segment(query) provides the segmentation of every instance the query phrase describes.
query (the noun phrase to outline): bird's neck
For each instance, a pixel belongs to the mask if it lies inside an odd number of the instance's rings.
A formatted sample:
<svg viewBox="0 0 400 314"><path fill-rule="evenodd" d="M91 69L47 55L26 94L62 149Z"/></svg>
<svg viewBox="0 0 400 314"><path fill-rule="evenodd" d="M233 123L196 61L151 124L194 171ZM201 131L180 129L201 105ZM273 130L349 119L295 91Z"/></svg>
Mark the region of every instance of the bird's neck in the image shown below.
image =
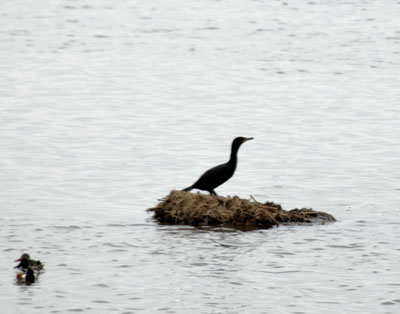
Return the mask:
<svg viewBox="0 0 400 314"><path fill-rule="evenodd" d="M232 147L231 155L230 157L229 164L230 164L235 168L236 168L237 162L238 160L237 155L239 148L240 147Z"/></svg>
<svg viewBox="0 0 400 314"><path fill-rule="evenodd" d="M238 160L237 156L235 155L231 155L231 157L228 163L229 163L230 167L233 167L231 168L236 169L237 164Z"/></svg>

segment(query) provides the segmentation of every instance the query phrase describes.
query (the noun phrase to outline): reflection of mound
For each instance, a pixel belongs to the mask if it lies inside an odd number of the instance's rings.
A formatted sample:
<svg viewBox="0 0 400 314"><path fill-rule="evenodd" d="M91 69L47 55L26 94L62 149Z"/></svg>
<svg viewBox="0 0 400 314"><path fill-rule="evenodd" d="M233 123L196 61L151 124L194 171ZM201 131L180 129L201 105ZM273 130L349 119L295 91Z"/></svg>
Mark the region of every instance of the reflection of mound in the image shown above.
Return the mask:
<svg viewBox="0 0 400 314"><path fill-rule="evenodd" d="M241 199L237 196L231 197L213 196L202 194L197 194L181 191L171 191L171 193L166 197L155 207L148 210L155 213L153 217L160 223L200 226L211 226L220 225L239 228L258 228L262 229L269 228L283 224L296 224L315 223L322 224L335 221L334 217L327 213L314 211L311 209L296 209L288 211L282 209L280 205L275 204L271 202L261 203L260 202Z"/></svg>

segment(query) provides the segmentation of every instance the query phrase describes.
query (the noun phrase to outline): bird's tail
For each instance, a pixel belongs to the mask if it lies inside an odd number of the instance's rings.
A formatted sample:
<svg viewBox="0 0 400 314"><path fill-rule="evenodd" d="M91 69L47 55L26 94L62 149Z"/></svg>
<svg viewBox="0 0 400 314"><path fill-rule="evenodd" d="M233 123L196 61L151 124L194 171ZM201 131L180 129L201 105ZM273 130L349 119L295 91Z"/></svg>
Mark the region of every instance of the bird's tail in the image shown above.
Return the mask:
<svg viewBox="0 0 400 314"><path fill-rule="evenodd" d="M193 188L193 186L190 186L186 188L181 191L191 191Z"/></svg>

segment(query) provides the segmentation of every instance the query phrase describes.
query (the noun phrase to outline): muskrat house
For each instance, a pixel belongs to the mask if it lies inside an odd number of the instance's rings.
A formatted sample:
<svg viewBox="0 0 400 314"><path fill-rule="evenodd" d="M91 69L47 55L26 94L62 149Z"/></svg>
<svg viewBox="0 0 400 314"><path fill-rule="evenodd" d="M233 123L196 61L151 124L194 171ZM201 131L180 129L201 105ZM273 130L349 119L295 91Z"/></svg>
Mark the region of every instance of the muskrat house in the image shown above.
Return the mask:
<svg viewBox="0 0 400 314"><path fill-rule="evenodd" d="M272 202L260 203L254 199L250 200L242 199L237 196L230 197L216 196L172 190L170 194L160 201L156 207L147 210L153 213L153 217L158 223L164 224L202 226L216 226L231 227L239 229L265 229L284 224L323 224L337 220L331 215L326 213L304 208L300 209L285 210L279 205Z"/></svg>

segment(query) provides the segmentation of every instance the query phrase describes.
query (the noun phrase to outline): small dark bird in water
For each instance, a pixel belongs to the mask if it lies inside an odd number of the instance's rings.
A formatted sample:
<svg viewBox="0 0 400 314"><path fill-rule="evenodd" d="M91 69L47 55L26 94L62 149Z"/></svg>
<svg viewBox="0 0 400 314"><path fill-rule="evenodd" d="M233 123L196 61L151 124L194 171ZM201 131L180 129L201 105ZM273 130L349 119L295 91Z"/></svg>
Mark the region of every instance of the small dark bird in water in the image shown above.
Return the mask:
<svg viewBox="0 0 400 314"><path fill-rule="evenodd" d="M25 282L27 285L31 284L35 282L35 276L34 271L30 268L28 268L25 278Z"/></svg>
<svg viewBox="0 0 400 314"><path fill-rule="evenodd" d="M29 254L25 253L18 259L14 261L20 263L14 268L19 268L26 271L30 267L36 270L40 270L43 268L43 264L38 260L33 260L31 259Z"/></svg>
<svg viewBox="0 0 400 314"><path fill-rule="evenodd" d="M192 185L182 190L185 191L189 191L193 189L196 189L208 191L212 195L217 195L214 189L224 183L232 177L236 169L238 159L237 158L237 154L239 149L242 144L249 140L253 140L253 137L248 138L240 137L236 137L232 143L231 154L230 158L228 162L217 166L212 168L207 171Z"/></svg>

